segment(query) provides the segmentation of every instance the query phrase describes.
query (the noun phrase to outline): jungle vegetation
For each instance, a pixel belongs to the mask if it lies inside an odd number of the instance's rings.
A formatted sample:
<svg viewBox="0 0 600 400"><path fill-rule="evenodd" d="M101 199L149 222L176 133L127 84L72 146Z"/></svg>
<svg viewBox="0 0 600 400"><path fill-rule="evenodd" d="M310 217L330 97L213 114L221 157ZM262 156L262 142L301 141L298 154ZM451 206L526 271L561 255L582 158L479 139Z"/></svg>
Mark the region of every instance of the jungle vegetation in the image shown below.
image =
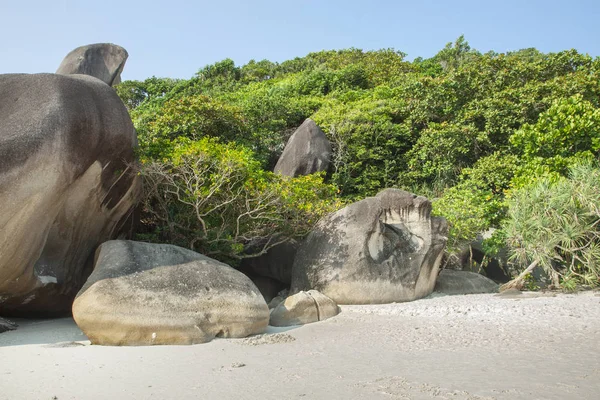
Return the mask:
<svg viewBox="0 0 600 400"><path fill-rule="evenodd" d="M435 213L447 218L451 228L448 246L448 259L465 248L480 233L495 227L494 235L483 244L490 258L501 247L510 247L513 274L534 264L543 266L557 284L567 288L598 285L600 272L599 202L600 172L597 162L600 149L600 60L571 50L545 54L533 48L504 53L476 51L461 35L431 58L406 61L406 54L392 49L369 51L354 49L323 51L279 63L263 60L237 66L230 58L202 68L188 80L151 77L143 81L125 81L116 88L130 112L138 133L142 174L146 182L142 238L183 245L230 262L261 253L276 243L304 235L319 218L349 202L371 196L386 187L398 187L433 199ZM284 180L270 172L291 133L307 118L315 120L334 144L333 166L328 174Z"/></svg>

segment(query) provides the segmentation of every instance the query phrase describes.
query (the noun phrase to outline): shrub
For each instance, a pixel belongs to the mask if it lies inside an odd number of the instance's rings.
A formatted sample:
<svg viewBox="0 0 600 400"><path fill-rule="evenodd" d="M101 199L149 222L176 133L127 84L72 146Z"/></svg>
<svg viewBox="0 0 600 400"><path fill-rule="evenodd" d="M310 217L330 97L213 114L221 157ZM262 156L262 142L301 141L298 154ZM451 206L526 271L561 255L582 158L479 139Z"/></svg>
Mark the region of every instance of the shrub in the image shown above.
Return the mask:
<svg viewBox="0 0 600 400"><path fill-rule="evenodd" d="M234 107L205 96L196 95L165 101L156 112L149 115L142 125L138 130L138 138L145 157L162 159L164 151L169 152L170 145L174 139L181 138L198 139L204 137L218 138L224 141L232 141L249 142L240 112Z"/></svg>
<svg viewBox="0 0 600 400"><path fill-rule="evenodd" d="M569 178L562 177L554 181L546 177L540 178L534 183L514 191L508 202L508 217L504 225L508 243L512 249L514 259L521 268L530 263L541 266L553 277L556 283L560 283L563 287L572 288L575 283L596 286L600 283L600 168L590 163L581 163L571 167Z"/></svg>
<svg viewBox="0 0 600 400"><path fill-rule="evenodd" d="M233 264L242 258L255 256L263 253L271 247L295 237L304 236L323 215L338 208L340 204L335 198L335 187L324 184L320 175L313 175L290 179L263 170L251 151L237 144L222 144L210 137L195 141L180 139L172 144L171 153L162 160L148 161L142 165L140 172L144 180L144 203L146 233L142 235L142 239L179 245Z"/></svg>
<svg viewBox="0 0 600 400"><path fill-rule="evenodd" d="M449 223L449 235L447 245L447 253L452 256L457 254L463 247L471 242L481 233L492 227L502 213L503 203L495 197L491 190L484 188L479 188L470 181L466 181L446 190L442 197L433 201L433 211L435 215L443 216Z"/></svg>
<svg viewBox="0 0 600 400"><path fill-rule="evenodd" d="M526 124L510 138L511 144L521 152L524 165L518 171L514 182L515 186L526 186L532 176L540 176L544 175L556 178L567 173L570 166L586 160L592 160L600 153L600 109L596 108L591 102L584 100L581 95L575 95L570 97L554 101L549 109L541 114L536 124Z"/></svg>

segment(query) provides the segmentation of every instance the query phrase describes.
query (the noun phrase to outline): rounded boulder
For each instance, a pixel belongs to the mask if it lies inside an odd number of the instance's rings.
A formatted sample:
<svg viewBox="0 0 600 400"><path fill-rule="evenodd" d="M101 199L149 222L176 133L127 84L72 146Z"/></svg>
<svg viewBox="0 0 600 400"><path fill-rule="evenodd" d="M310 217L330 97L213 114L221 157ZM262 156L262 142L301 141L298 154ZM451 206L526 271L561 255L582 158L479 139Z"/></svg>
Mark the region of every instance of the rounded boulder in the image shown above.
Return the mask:
<svg viewBox="0 0 600 400"><path fill-rule="evenodd" d="M192 251L175 246L127 241L110 241L101 245L97 252L95 270L79 293L73 305L73 318L93 344L112 345L194 344L207 342L216 337L237 338L265 332L269 319L269 310L263 297L251 280L230 266Z"/></svg>
<svg viewBox="0 0 600 400"><path fill-rule="evenodd" d="M300 325L321 321L335 316L339 314L340 310L338 306L334 301L315 290L311 290L307 292L302 291L294 295L290 296L283 301L271 311L270 321L270 325L280 327Z"/></svg>

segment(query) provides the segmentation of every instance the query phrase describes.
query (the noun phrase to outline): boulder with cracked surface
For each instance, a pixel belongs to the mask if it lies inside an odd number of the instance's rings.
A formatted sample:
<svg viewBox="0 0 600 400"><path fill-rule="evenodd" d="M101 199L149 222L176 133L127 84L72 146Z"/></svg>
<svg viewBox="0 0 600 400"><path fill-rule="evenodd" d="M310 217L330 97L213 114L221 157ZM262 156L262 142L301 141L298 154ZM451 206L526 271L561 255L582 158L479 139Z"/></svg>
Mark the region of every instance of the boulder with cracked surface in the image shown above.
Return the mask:
<svg viewBox="0 0 600 400"><path fill-rule="evenodd" d="M273 326L282 327L307 324L324 320L338 315L340 311L338 305L331 299L315 290L310 290L306 292L302 291L294 295L290 296L283 301L271 311L270 320L269 324Z"/></svg>
<svg viewBox="0 0 600 400"><path fill-rule="evenodd" d="M124 241L110 241L101 245L97 251L94 271L73 302L73 316L77 324L94 345L127 345L192 344L208 342L216 337L237 338L264 332L268 326L269 311L263 296L248 277L228 265L189 250L171 245Z"/></svg>
<svg viewBox="0 0 600 400"><path fill-rule="evenodd" d="M431 204L428 199L397 189L386 189L375 196L354 203L321 220L311 232L299 248L293 267L291 293L314 288L339 304L372 304L411 301L427 296L433 291L447 237L447 224L445 219L431 216Z"/></svg>

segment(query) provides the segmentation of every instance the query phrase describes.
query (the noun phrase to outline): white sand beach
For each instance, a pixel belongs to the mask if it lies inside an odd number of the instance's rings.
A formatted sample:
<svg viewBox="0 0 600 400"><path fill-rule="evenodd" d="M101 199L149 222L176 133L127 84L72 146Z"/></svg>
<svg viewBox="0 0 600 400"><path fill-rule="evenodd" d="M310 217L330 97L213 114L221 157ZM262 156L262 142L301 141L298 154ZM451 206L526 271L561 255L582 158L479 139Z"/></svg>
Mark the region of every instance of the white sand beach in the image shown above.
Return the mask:
<svg viewBox="0 0 600 400"><path fill-rule="evenodd" d="M584 292L577 294L527 294L504 297L493 295L439 296L408 303L373 306L344 306L340 315L326 321L293 328L273 328L265 335L243 339L218 339L206 344L190 346L122 347L92 346L70 318L38 321L17 320L20 329L0 335L0 399L78 399L428 399L597 399L600 392L600 292Z"/></svg>

